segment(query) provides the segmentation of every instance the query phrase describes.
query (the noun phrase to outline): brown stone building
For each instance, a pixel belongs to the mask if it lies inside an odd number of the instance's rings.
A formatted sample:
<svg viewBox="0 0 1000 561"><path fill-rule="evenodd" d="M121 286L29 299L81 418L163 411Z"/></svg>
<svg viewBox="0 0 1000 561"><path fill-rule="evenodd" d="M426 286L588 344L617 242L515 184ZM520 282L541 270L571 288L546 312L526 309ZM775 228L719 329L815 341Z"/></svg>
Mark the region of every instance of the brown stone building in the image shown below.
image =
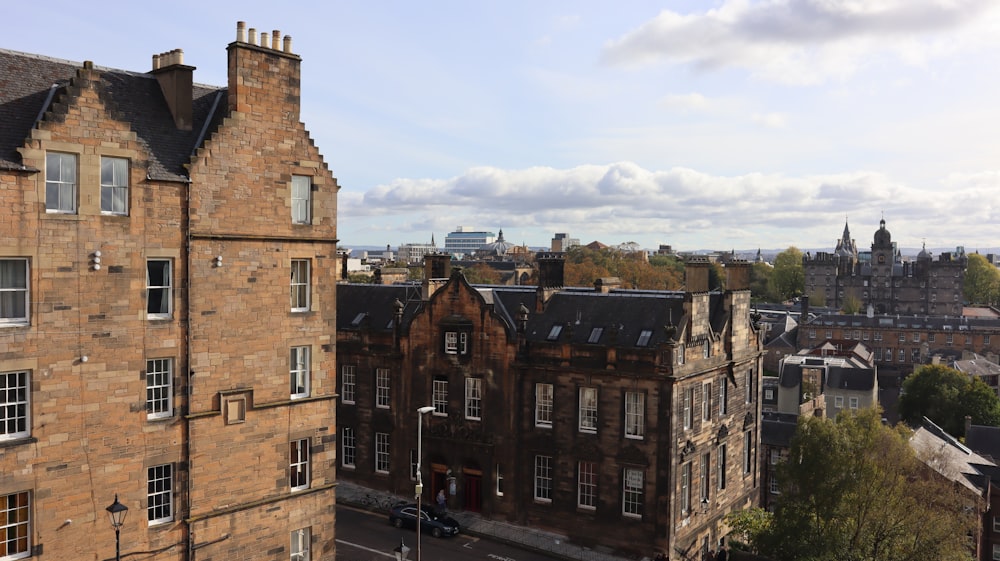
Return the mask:
<svg viewBox="0 0 1000 561"><path fill-rule="evenodd" d="M0 486L0 559L74 560L111 558L116 543L105 509L116 498L130 510L120 535L123 559L307 559L334 558L335 418L336 182L299 119L300 57L292 53L290 38L245 31L242 22L228 50L228 87L197 86L180 50L154 56L150 73L115 70L0 50Z"/></svg>
<svg viewBox="0 0 1000 561"><path fill-rule="evenodd" d="M582 544L647 555L661 549L672 559L695 559L727 537L724 514L757 504L761 366L759 335L750 318L749 264L730 263L727 292L708 291L708 261L688 262L686 292L577 289L562 287L562 256L539 255L539 286L472 286L451 266L448 256L428 256L424 285L341 285L338 290L338 366L340 374L340 477L405 496L413 494L417 461L417 423L424 422L420 449L425 501L445 490L449 508L479 512L488 518L555 530ZM416 409L428 406L435 409L422 417Z"/></svg>
<svg viewBox="0 0 1000 561"><path fill-rule="evenodd" d="M806 254L803 258L805 281L805 293L818 303L842 309L852 298L864 310L870 307L875 314L960 315L963 307L962 295L964 275L968 260L962 248L941 254L936 258L924 247L914 261L905 259L892 239L883 219L874 235L870 251L860 251L852 238L847 225L833 253L819 252L815 255Z"/></svg>

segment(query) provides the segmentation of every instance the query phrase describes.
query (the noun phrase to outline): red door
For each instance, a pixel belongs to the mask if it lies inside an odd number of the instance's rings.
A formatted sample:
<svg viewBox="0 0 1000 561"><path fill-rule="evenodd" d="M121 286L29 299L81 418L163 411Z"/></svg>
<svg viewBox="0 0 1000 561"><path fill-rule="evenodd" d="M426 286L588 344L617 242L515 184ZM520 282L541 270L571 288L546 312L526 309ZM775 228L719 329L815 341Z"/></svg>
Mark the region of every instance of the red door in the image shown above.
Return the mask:
<svg viewBox="0 0 1000 561"><path fill-rule="evenodd" d="M481 512L481 475L473 475L466 473L464 484L464 509L473 512Z"/></svg>

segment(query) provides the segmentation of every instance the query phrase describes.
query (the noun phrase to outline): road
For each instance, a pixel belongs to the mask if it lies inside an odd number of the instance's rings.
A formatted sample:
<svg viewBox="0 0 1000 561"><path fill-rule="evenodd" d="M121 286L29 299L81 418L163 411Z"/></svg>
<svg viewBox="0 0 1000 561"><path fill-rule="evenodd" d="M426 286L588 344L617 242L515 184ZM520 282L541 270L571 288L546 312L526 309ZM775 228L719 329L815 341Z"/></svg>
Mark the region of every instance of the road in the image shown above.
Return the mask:
<svg viewBox="0 0 1000 561"><path fill-rule="evenodd" d="M387 516L338 504L336 529L337 561L389 561L395 559L392 549L399 545L401 539L410 550L408 561L416 561L416 534L414 530L398 529L389 525ZM493 561L551 561L553 557L470 535L462 534L449 538L435 538L425 533L421 540L421 561L466 561L470 560Z"/></svg>

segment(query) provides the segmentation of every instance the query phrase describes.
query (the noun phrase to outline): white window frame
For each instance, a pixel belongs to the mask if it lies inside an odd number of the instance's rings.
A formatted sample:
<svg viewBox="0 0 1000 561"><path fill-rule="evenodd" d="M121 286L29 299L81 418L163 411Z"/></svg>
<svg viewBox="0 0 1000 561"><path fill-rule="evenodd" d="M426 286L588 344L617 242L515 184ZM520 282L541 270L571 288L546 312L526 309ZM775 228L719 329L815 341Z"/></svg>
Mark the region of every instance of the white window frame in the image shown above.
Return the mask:
<svg viewBox="0 0 1000 561"><path fill-rule="evenodd" d="M356 468L356 450L357 442L354 427L342 427L341 442L341 453L342 465L346 468Z"/></svg>
<svg viewBox="0 0 1000 561"><path fill-rule="evenodd" d="M31 371L23 370L0 373L0 426L3 430L0 434L0 441L9 441L31 437L31 406L30 402L31 394Z"/></svg>
<svg viewBox="0 0 1000 561"><path fill-rule="evenodd" d="M687 387L682 390L682 426L684 430L690 430L693 425L693 387Z"/></svg>
<svg viewBox="0 0 1000 561"><path fill-rule="evenodd" d="M30 312L30 261L26 258L5 258L0 259L0 327L29 325Z"/></svg>
<svg viewBox="0 0 1000 561"><path fill-rule="evenodd" d="M834 407L838 409L842 409L844 405L844 397L839 395L837 395L836 397L835 395L835 400Z"/></svg>
<svg viewBox="0 0 1000 561"><path fill-rule="evenodd" d="M653 332L652 330L641 330L641 331L636 342L636 347L647 347L650 340Z"/></svg>
<svg viewBox="0 0 1000 561"><path fill-rule="evenodd" d="M172 319L173 297L173 263L172 259L156 258L148 258L146 262L147 319ZM162 277L154 281L151 277L150 266L154 264L163 264ZM158 311L150 311L154 300L159 300L160 304L157 308ZM160 284L153 284L155 282Z"/></svg>
<svg viewBox="0 0 1000 561"><path fill-rule="evenodd" d="M578 464L577 507L582 509L589 510L596 510L597 484L597 463L592 461L580 460Z"/></svg>
<svg viewBox="0 0 1000 561"><path fill-rule="evenodd" d="M146 388L146 402L147 420L169 418L173 416L173 358L153 358L147 359L145 372Z"/></svg>
<svg viewBox="0 0 1000 561"><path fill-rule="evenodd" d="M711 456L709 452L702 453L700 469L700 500L702 504L707 504L711 498L710 493Z"/></svg>
<svg viewBox="0 0 1000 561"><path fill-rule="evenodd" d="M45 181L46 185L45 204L47 213L62 214L76 214L78 201L78 155L69 153L53 152L47 152L46 157Z"/></svg>
<svg viewBox="0 0 1000 561"><path fill-rule="evenodd" d="M482 378L474 377L467 377L465 380L465 419L470 420L481 420L482 416Z"/></svg>
<svg viewBox="0 0 1000 561"><path fill-rule="evenodd" d="M535 383L535 427L552 428L553 399L553 385L549 383Z"/></svg>
<svg viewBox="0 0 1000 561"><path fill-rule="evenodd" d="M432 401L435 409L432 415L443 416L447 416L448 394L448 389L449 383L447 378L443 376L438 376L433 379L432 384Z"/></svg>
<svg viewBox="0 0 1000 561"><path fill-rule="evenodd" d="M636 439L640 440L644 438L645 400L645 394L642 392L630 392L625 392L624 422L625 432L625 438L630 439Z"/></svg>
<svg viewBox="0 0 1000 561"><path fill-rule="evenodd" d="M310 225L312 216L312 177L303 175L292 175L291 188L291 212L293 224Z"/></svg>
<svg viewBox="0 0 1000 561"><path fill-rule="evenodd" d="M857 410L859 407L859 398L856 396L850 396L849 399L849 408L853 410Z"/></svg>
<svg viewBox="0 0 1000 561"><path fill-rule="evenodd" d="M552 472L553 468L552 463L553 458L551 456L535 455L534 484L534 498L535 502L552 503Z"/></svg>
<svg viewBox="0 0 1000 561"><path fill-rule="evenodd" d="M289 355L290 367L289 373L290 393L290 399L296 399L310 396L311 384L310 375L311 353L311 347L307 345L305 346L291 346Z"/></svg>
<svg viewBox="0 0 1000 561"><path fill-rule="evenodd" d="M390 467L390 437L389 433L380 432L376 432L374 436L375 446L375 452L374 456L375 462L375 471L378 473L388 474Z"/></svg>
<svg viewBox="0 0 1000 561"><path fill-rule="evenodd" d="M578 408L578 431L584 433L593 434L597 432L598 424L598 388L594 387L580 387L578 393L579 397Z"/></svg>
<svg viewBox="0 0 1000 561"><path fill-rule="evenodd" d="M643 470L634 468L624 468L623 473L622 506L622 512L623 516L631 518L642 518L643 512L643 506L644 486L645 480Z"/></svg>
<svg viewBox="0 0 1000 561"><path fill-rule="evenodd" d="M310 553L311 545L311 527L297 529L292 531L290 537L290 561L311 561Z"/></svg>
<svg viewBox="0 0 1000 561"><path fill-rule="evenodd" d="M290 276L290 301L291 311L296 313L307 312L310 310L311 291L311 259L291 259L290 264L291 271Z"/></svg>
<svg viewBox="0 0 1000 561"><path fill-rule="evenodd" d="M992 525L993 529L993 532L998 533L1000 533L1000 515L996 515L994 516L993 517L993 521Z"/></svg>
<svg viewBox="0 0 1000 561"><path fill-rule="evenodd" d="M496 464L496 488L495 490L496 496L500 497L504 496L504 478L502 470L500 464Z"/></svg>
<svg viewBox="0 0 1000 561"><path fill-rule="evenodd" d="M173 500L173 464L163 464L147 468L147 522L149 526L157 525L173 521L174 517Z"/></svg>
<svg viewBox="0 0 1000 561"><path fill-rule="evenodd" d="M727 483L726 479L728 458L727 457L727 443L723 443L718 446L717 459L717 489L721 491L725 489Z"/></svg>
<svg viewBox="0 0 1000 561"><path fill-rule="evenodd" d="M743 456L743 474L746 475L751 473L753 469L753 459L754 455L753 440L753 431L744 431Z"/></svg>
<svg viewBox="0 0 1000 561"><path fill-rule="evenodd" d="M702 391L702 420L708 422L712 421L712 398L713 394L712 381L703 382Z"/></svg>
<svg viewBox="0 0 1000 561"><path fill-rule="evenodd" d="M719 385L719 415L720 417L728 415L728 385L726 376L722 376Z"/></svg>
<svg viewBox="0 0 1000 561"><path fill-rule="evenodd" d="M681 465L680 490L680 510L683 516L691 513L691 492L692 466L690 461Z"/></svg>
<svg viewBox="0 0 1000 561"><path fill-rule="evenodd" d="M446 331L445 334L445 354L458 354L458 331Z"/></svg>
<svg viewBox="0 0 1000 561"><path fill-rule="evenodd" d="M769 494L776 495L780 494L780 490L778 482L776 475L772 472L770 475L769 484Z"/></svg>
<svg viewBox="0 0 1000 561"><path fill-rule="evenodd" d="M376 390L375 395L375 407L381 409L389 409L391 406L391 382L390 369L386 368L376 368L375 371Z"/></svg>
<svg viewBox="0 0 1000 561"><path fill-rule="evenodd" d="M676 356L677 360L676 361L678 365L685 365L685 346L682 344L677 346L676 352Z"/></svg>
<svg viewBox="0 0 1000 561"><path fill-rule="evenodd" d="M356 400L356 365L342 365L341 370L341 402L347 404L354 404Z"/></svg>
<svg viewBox="0 0 1000 561"><path fill-rule="evenodd" d="M295 491L309 489L311 477L310 468L310 444L308 439L296 439L289 442L289 476L290 490Z"/></svg>
<svg viewBox="0 0 1000 561"><path fill-rule="evenodd" d="M26 558L30 557L32 552L32 516L31 493L26 490L0 496L0 520L4 520L0 525L0 535L7 536L11 535L18 536L25 536L23 540L13 539L5 539L7 555L1 558L5 561Z"/></svg>
<svg viewBox="0 0 1000 561"><path fill-rule="evenodd" d="M755 391L754 380L754 373L752 369L747 369L745 376L745 380L746 390L745 403L749 404L754 402L754 395Z"/></svg>
<svg viewBox="0 0 1000 561"><path fill-rule="evenodd" d="M102 214L126 216L129 210L129 160L124 158L101 156L101 178L100 201Z"/></svg>

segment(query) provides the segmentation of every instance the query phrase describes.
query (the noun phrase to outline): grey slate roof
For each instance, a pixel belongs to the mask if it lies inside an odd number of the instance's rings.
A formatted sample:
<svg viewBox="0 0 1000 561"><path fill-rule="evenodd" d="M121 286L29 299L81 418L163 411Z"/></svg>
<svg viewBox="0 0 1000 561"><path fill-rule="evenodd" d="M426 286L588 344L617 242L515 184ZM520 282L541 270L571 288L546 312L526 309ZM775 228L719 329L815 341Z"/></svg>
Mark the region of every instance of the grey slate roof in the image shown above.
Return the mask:
<svg viewBox="0 0 1000 561"><path fill-rule="evenodd" d="M226 109L226 88L197 85L193 86L193 126L191 131L177 130L156 77L150 74L95 67L102 74L98 88L101 96L115 117L130 124L138 139L150 153L149 174L152 179L171 181L187 181L187 174L184 165L190 161L190 157L209 120L208 134L219 125ZM59 119L59 112L54 104L65 100L68 86L83 64L36 55L0 49L0 169L26 170L17 149L23 145L40 114L52 110L44 118Z"/></svg>
<svg viewBox="0 0 1000 561"><path fill-rule="evenodd" d="M980 425L971 425L966 433L966 439L965 443L967 447L981 455L989 457L996 462L1000 462L1000 427L996 427Z"/></svg>

